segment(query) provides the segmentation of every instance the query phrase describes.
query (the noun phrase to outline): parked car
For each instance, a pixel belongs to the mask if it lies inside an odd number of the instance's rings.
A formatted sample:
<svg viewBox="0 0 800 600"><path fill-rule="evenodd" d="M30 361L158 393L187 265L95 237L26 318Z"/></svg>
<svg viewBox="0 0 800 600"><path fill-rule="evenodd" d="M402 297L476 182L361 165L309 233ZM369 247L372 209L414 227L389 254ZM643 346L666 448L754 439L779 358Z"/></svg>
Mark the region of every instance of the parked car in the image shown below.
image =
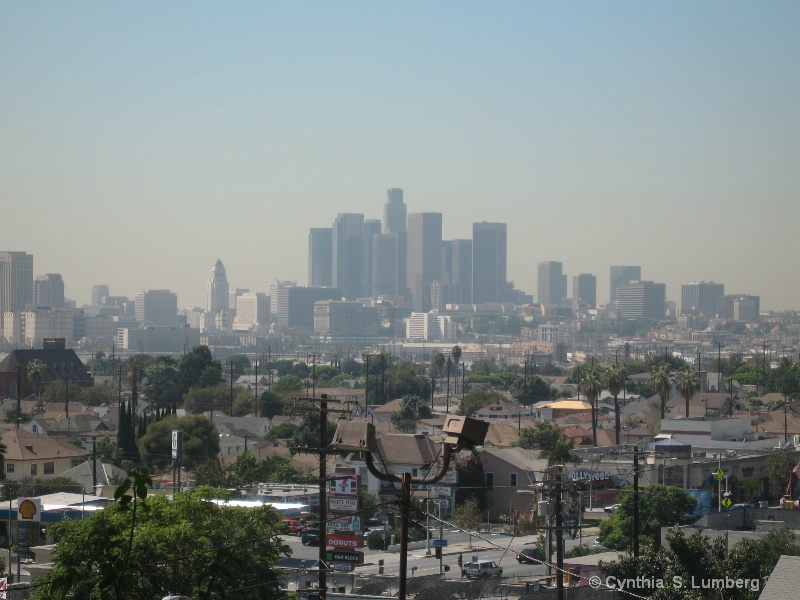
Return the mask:
<svg viewBox="0 0 800 600"><path fill-rule="evenodd" d="M472 579L496 577L501 577L503 572L502 568L492 561L473 561L464 564L462 570L462 576Z"/></svg>
<svg viewBox="0 0 800 600"><path fill-rule="evenodd" d="M304 529L308 526L307 520L300 518L287 518L283 520L285 532L292 535L300 535Z"/></svg>
<svg viewBox="0 0 800 600"><path fill-rule="evenodd" d="M620 504L612 504L614 505L606 506L603 511L609 513L613 514L620 506Z"/></svg>
<svg viewBox="0 0 800 600"><path fill-rule="evenodd" d="M321 545L320 544L319 530L311 528L307 528L302 531L301 536L301 541L303 545L317 546Z"/></svg>
<svg viewBox="0 0 800 600"><path fill-rule="evenodd" d="M523 548L520 552L516 554L516 559L519 563L538 564L546 559L545 557L540 549L535 547L529 547L527 548Z"/></svg>

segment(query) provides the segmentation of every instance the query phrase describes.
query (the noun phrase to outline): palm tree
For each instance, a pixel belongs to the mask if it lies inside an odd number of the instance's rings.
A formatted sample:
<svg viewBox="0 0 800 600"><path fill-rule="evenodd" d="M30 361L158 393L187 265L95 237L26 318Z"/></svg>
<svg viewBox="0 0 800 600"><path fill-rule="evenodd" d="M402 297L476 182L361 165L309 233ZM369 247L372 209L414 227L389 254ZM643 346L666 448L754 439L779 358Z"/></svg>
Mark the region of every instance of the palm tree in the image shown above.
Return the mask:
<svg viewBox="0 0 800 600"><path fill-rule="evenodd" d="M677 373L675 377L677 390L685 400L685 415L687 419L689 416L689 407L690 401L699 389L699 378L697 373L688 369Z"/></svg>
<svg viewBox="0 0 800 600"><path fill-rule="evenodd" d="M41 381L44 377L47 367L43 361L37 358L28 362L26 367L27 375L27 379L34 384L36 391L36 395L39 396L39 386Z"/></svg>
<svg viewBox="0 0 800 600"><path fill-rule="evenodd" d="M651 372L651 378L649 382L661 399L661 418L665 419L666 404L672 385L672 376L669 365L666 362L654 368Z"/></svg>
<svg viewBox="0 0 800 600"><path fill-rule="evenodd" d="M618 398L619 393L624 389L628 376L627 370L623 364L616 362L611 364L604 374L604 383L609 392L614 398L615 420L615 441L616 445L620 445L620 433L621 429L620 416L620 408Z"/></svg>
<svg viewBox="0 0 800 600"><path fill-rule="evenodd" d="M462 350L459 345L455 345L451 350L450 355L452 359L453 365L456 371L455 386L454 394L457 394L458 382L458 365L462 354Z"/></svg>
<svg viewBox="0 0 800 600"><path fill-rule="evenodd" d="M439 351L435 351L432 356L432 362L437 372L438 376L441 376L446 360L445 355Z"/></svg>
<svg viewBox="0 0 800 600"><path fill-rule="evenodd" d="M579 386L582 392L591 405L593 445L597 448L597 424L598 418L597 401L602 390L601 375L592 363L591 367L584 374Z"/></svg>
<svg viewBox="0 0 800 600"><path fill-rule="evenodd" d="M563 432L553 445L553 446L540 452L540 457L547 459L549 466L561 464L572 464L576 465L582 462L581 457L574 452L576 443L574 439L567 439Z"/></svg>
<svg viewBox="0 0 800 600"><path fill-rule="evenodd" d="M129 382L131 386L131 400L130 407L133 415L138 414L138 384L142 381L143 373L143 367L139 358L135 356L126 361L126 370Z"/></svg>

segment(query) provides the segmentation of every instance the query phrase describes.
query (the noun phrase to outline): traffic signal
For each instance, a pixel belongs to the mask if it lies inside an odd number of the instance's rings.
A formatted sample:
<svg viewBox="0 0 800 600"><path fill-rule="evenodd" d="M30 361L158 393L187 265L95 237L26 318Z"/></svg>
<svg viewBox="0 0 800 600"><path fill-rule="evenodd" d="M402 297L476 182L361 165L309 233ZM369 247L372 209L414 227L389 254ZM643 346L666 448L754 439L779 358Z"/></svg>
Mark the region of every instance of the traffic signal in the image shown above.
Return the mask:
<svg viewBox="0 0 800 600"><path fill-rule="evenodd" d="M384 559L379 559L378 562L379 569L379 573L380 575L384 574Z"/></svg>
<svg viewBox="0 0 800 600"><path fill-rule="evenodd" d="M436 546L438 547L435 547L435 558L441 559L442 557L442 549L440 546Z"/></svg>
<svg viewBox="0 0 800 600"><path fill-rule="evenodd" d="M460 568L463 567L463 555L461 554L459 554L457 560L458 565Z"/></svg>

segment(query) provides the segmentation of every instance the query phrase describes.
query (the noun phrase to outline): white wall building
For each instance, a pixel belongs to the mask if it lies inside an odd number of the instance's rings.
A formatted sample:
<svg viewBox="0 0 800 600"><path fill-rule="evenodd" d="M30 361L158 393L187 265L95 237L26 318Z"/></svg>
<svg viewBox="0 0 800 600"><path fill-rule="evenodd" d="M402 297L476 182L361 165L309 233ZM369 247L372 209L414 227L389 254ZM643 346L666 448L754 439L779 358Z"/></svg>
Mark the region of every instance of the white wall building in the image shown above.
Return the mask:
<svg viewBox="0 0 800 600"><path fill-rule="evenodd" d="M236 297L236 314L233 325L233 330L251 330L260 327L268 327L270 323L270 299L267 294L259 292L246 292Z"/></svg>

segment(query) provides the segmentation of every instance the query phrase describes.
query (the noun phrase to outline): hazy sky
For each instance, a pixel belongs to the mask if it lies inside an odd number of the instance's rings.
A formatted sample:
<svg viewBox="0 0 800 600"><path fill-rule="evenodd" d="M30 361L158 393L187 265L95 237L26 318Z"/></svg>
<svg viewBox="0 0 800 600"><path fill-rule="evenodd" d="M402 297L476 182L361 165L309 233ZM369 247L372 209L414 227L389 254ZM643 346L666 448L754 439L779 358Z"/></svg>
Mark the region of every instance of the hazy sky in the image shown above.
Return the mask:
<svg viewBox="0 0 800 600"><path fill-rule="evenodd" d="M359 212L380 219L388 187L404 188L408 212L443 212L444 239L470 238L474 221L508 222L509 280L536 297L536 264L559 259L570 278L585 271L598 276L598 302L607 302L610 264L641 264L643 278L667 283L667 298L680 302L680 284L703 279L725 284L726 293L760 294L762 309L800 308L800 2L791 2L515 2L2 2L0 8L0 249L33 253L35 274L62 273L68 297L88 303L92 284L109 283L113 295L132 295L144 288L168 288L178 293L179 306L205 306L206 283L216 258L223 260L231 285L263 291L277 278L307 283L308 228L330 226L338 212Z"/></svg>

